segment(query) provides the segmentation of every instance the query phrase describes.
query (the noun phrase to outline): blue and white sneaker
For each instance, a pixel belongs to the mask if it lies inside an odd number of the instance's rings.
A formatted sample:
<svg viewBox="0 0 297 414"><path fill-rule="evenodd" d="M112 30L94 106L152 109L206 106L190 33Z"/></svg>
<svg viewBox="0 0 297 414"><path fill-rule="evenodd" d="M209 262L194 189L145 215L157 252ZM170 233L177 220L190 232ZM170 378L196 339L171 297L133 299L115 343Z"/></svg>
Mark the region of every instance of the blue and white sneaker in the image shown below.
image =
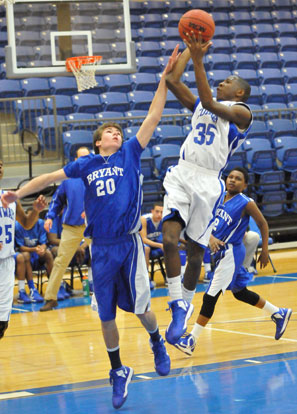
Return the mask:
<svg viewBox="0 0 297 414"><path fill-rule="evenodd" d="M174 301L168 302L170 311L172 312L172 320L166 330L165 335L167 342L173 345L178 342L180 338L186 331L187 326L187 322L191 316L194 310L194 306L183 299L175 300Z"/></svg>
<svg viewBox="0 0 297 414"><path fill-rule="evenodd" d="M170 358L166 350L165 343L164 339L160 336L160 340L157 342L153 342L150 338L149 343L149 344L154 354L154 358L155 368L156 372L161 376L165 376L169 374L170 370L171 363Z"/></svg>
<svg viewBox="0 0 297 414"><path fill-rule="evenodd" d="M31 300L24 289L20 289L22 290L19 290L17 298L17 302L21 304L27 304L31 303Z"/></svg>
<svg viewBox="0 0 297 414"><path fill-rule="evenodd" d="M65 299L64 292L62 287L61 285L57 294L57 300L60 301L64 300Z"/></svg>
<svg viewBox="0 0 297 414"><path fill-rule="evenodd" d="M132 378L133 374L133 370L131 367L123 366L117 369L111 369L109 375L110 373L110 383L113 387L112 402L114 408L119 408L123 405L127 398L128 394L128 385Z"/></svg>
<svg viewBox="0 0 297 414"><path fill-rule="evenodd" d="M191 356L193 352L195 349L196 344L196 340L195 338L192 334L186 333L180 338L174 346L177 348L181 351L190 356Z"/></svg>
<svg viewBox="0 0 297 414"><path fill-rule="evenodd" d="M40 295L36 288L32 289L30 289L30 299L32 303L40 303L44 302L44 298Z"/></svg>
<svg viewBox="0 0 297 414"><path fill-rule="evenodd" d="M292 310L288 308L279 308L279 311L275 313L271 316L271 318L276 324L276 329L275 338L276 340L280 339L283 334L285 331L290 318L292 313Z"/></svg>
<svg viewBox="0 0 297 414"><path fill-rule="evenodd" d="M64 299L68 299L70 296L70 295L66 290L64 285L62 281L62 283L60 287L59 291L64 297Z"/></svg>

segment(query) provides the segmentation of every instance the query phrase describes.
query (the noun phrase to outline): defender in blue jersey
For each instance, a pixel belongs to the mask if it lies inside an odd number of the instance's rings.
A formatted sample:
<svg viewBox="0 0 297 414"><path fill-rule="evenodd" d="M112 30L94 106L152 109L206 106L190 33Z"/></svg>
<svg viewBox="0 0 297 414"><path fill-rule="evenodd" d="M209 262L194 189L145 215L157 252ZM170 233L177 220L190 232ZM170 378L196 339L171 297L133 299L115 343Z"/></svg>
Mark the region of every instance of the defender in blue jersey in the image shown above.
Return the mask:
<svg viewBox="0 0 297 414"><path fill-rule="evenodd" d="M227 189L217 209L210 240L210 246L214 256L215 266L214 275L203 298L203 303L196 323L191 333L182 337L174 346L189 355L194 351L197 339L212 316L219 296L227 289L231 290L235 298L246 303L264 310L268 313L276 324L276 330L275 339L278 340L284 333L292 312L290 309L276 307L255 293L247 289L251 274L242 266L245 258L245 250L243 239L251 215L260 229L263 243L261 253L258 260L261 268L266 266L268 262L268 224L253 200L242 193L248 184L248 174L245 169L238 167L231 171L227 178L226 185Z"/></svg>
<svg viewBox="0 0 297 414"><path fill-rule="evenodd" d="M97 300L103 335L111 363L110 380L113 385L113 407L120 408L127 398L128 386L133 374L133 369L122 365L119 353L119 334L115 320L117 306L126 311L135 313L149 334L151 347L154 354L155 368L160 375L167 375L170 370L170 360L159 331L155 315L150 309L150 291L142 241L139 234L140 224L140 211L142 199L140 163L140 157L160 120L166 100L167 92L165 77L179 57L178 45L173 52L163 73L146 117L135 136L123 143L123 135L120 125L113 123L102 124L94 134L94 147L95 153L81 158L58 171L35 178L17 191L8 193L1 199L5 206L28 194L40 190L53 182L67 178L81 178L85 185L85 196L84 200L87 225L85 235L92 239L91 249L94 291Z"/></svg>
<svg viewBox="0 0 297 414"><path fill-rule="evenodd" d="M169 292L171 299L169 304L172 314L172 319L166 331L166 340L173 346L186 330L186 324L193 311L192 301L199 276L205 248L208 243L211 231L211 223L219 200L224 190L224 183L221 177L222 173L234 151L244 142L252 122L252 114L246 102L250 93L250 85L240 77L232 75L218 85L217 92L217 97L213 98L211 89L208 83L203 63L203 59L212 42L203 43L200 35L197 40L192 31L185 42L187 46L173 70L166 78L167 85L182 104L193 112L191 123L191 129L181 148L178 165L168 168L163 184L166 192L164 199L163 228L163 241ZM178 241L183 228L188 239L187 247L188 261L184 276L183 285L181 285L181 267L178 249ZM181 77L191 57L193 61L199 98L182 82Z"/></svg>

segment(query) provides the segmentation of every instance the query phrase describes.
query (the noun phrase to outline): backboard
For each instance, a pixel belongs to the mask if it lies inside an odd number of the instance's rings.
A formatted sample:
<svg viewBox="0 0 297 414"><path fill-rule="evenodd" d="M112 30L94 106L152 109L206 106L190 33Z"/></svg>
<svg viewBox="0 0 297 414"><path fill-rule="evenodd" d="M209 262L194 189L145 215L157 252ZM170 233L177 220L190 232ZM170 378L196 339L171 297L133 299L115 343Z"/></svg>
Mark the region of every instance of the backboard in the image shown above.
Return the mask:
<svg viewBox="0 0 297 414"><path fill-rule="evenodd" d="M15 78L57 76L70 76L65 67L65 61L67 57L99 55L103 57L101 64L96 70L96 74L117 73L131 73L136 71L135 52L135 46L131 39L129 0L96 1L90 0L75 1L71 0L57 0L53 2L48 0L16 0L15 4L6 4L6 10L8 45L5 49L6 65L6 78Z"/></svg>

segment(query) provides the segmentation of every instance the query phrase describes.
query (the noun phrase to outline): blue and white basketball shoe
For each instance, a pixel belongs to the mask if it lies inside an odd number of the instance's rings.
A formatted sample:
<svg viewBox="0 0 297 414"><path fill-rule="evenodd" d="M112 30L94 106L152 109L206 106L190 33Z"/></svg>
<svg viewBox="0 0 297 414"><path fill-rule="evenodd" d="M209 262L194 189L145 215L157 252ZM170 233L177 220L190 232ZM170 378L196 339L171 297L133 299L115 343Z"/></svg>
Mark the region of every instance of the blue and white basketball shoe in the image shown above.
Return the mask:
<svg viewBox="0 0 297 414"><path fill-rule="evenodd" d="M187 326L187 322L191 316L194 310L194 306L183 299L173 300L175 301L168 302L172 315L172 320L169 325L165 333L165 337L168 343L175 345L179 339L186 331Z"/></svg>
<svg viewBox="0 0 297 414"><path fill-rule="evenodd" d="M109 375L110 373L110 383L113 387L112 400L113 407L117 409L121 407L127 399L128 393L128 386L132 378L133 374L133 368L125 366L121 366L120 368L116 369L111 369Z"/></svg>
<svg viewBox="0 0 297 414"><path fill-rule="evenodd" d="M280 339L283 334L285 331L290 318L292 313L292 310L288 308L279 308L279 311L275 313L271 316L271 318L276 324L276 329L275 338L276 340Z"/></svg>
<svg viewBox="0 0 297 414"><path fill-rule="evenodd" d="M183 335L174 345L176 348L188 355L191 356L193 352L195 349L196 344L196 340L194 336L191 334L187 333Z"/></svg>

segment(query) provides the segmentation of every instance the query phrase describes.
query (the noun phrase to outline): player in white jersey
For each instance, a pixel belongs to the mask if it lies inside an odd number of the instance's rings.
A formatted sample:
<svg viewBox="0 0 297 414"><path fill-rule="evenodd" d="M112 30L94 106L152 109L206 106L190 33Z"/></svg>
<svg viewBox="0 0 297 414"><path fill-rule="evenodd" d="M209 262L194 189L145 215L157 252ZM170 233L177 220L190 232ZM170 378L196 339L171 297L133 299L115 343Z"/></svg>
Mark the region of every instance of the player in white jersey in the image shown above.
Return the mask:
<svg viewBox="0 0 297 414"><path fill-rule="evenodd" d="M226 289L230 289L236 299L263 310L270 315L272 320L276 325L275 339L279 340L284 333L292 313L291 309L277 307L246 287L253 276L243 266L245 255L245 250L243 238L251 216L260 228L263 243L261 253L259 257L260 269L268 264L268 225L264 217L254 201L242 193L246 189L248 182L248 173L244 168L238 167L232 170L227 177L226 186L227 190L217 208L216 215L209 244L213 253L215 264L214 275L203 297L203 303L197 320L190 334L183 335L174 346L190 356L195 348L197 339L213 315L217 301Z"/></svg>
<svg viewBox="0 0 297 414"><path fill-rule="evenodd" d="M205 247L207 246L211 230L211 223L216 206L224 188L224 184L221 178L221 174L233 152L243 143L252 121L252 115L250 109L244 102L248 99L250 92L250 87L246 81L236 76L230 76L218 85L216 99L214 99L207 78L203 63L203 58L210 46L211 42L202 43L201 35L197 40L192 32L185 41L186 47L172 72L167 75L167 85L183 105L193 111L192 122L192 129L181 148L179 162L177 166L169 168L165 177L164 184L166 192L164 199L163 226L163 241L169 292L171 299L169 304L172 314L172 319L166 331L166 339L171 344L175 344L186 329L186 323L193 311L192 300L200 273ZM180 233L185 228L188 239L188 264L184 275L183 286L181 286L181 268L177 245ZM195 97L187 86L181 82L181 77L191 57L194 65L199 98Z"/></svg>
<svg viewBox="0 0 297 414"><path fill-rule="evenodd" d="M0 340L4 335L6 329L7 329L13 302L13 294L15 275L14 243L15 241L15 219L22 224L24 228L29 229L35 224L39 216L39 212L43 210L46 205L45 197L40 195L33 205L33 210L28 214L25 213L21 205L20 201L11 204L7 207L3 207L1 200L0 203ZM0 180L2 179L4 170L2 160L0 160ZM5 193L2 189L1 191L1 195Z"/></svg>

